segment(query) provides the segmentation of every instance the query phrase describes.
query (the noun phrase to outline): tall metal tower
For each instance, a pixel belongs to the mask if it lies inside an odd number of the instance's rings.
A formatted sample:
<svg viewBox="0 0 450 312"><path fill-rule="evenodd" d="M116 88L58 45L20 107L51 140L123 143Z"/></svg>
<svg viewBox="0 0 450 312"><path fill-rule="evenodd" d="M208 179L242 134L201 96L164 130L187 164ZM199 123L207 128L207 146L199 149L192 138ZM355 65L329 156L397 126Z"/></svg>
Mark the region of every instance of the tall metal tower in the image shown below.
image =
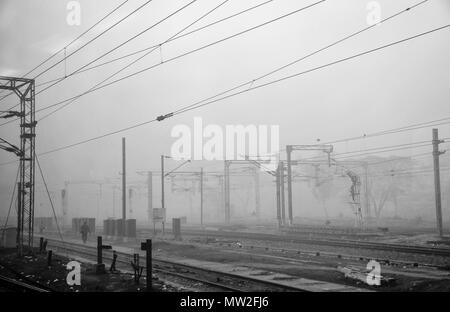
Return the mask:
<svg viewBox="0 0 450 312"><path fill-rule="evenodd" d="M351 197L350 205L352 206L354 213L356 217L356 226L363 227L363 219L361 205L361 201L360 197L361 191L361 180L359 175L354 172L350 170L346 170L346 175L350 178L352 182L352 186L350 188L350 199Z"/></svg>
<svg viewBox="0 0 450 312"><path fill-rule="evenodd" d="M34 217L35 170L35 136L36 138L35 128L37 123L35 119L35 83L34 79L30 79L0 76L0 89L10 90L17 95L20 101L19 105L20 111L7 111L0 117L4 118L17 117L20 119L20 152L17 154L20 160L19 169L18 200L17 247L20 256L25 248L33 247Z"/></svg>

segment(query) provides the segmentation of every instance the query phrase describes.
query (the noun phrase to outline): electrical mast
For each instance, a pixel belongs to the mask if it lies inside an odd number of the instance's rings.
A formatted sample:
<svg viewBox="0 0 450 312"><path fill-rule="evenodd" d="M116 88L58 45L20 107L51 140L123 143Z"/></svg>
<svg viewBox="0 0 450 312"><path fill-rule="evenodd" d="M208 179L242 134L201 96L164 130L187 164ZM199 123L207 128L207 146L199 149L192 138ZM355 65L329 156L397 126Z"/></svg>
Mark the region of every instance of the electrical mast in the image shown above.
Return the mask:
<svg viewBox="0 0 450 312"><path fill-rule="evenodd" d="M20 121L20 147L13 152L19 157L18 211L17 232L17 240L18 254L22 255L25 248L30 249L33 245L34 219L34 204L35 182L35 136L36 138L35 128L37 123L35 119L35 83L34 79L30 79L0 76L0 89L10 90L17 95L20 101L19 105L20 111L10 111L4 112L1 118L19 117Z"/></svg>

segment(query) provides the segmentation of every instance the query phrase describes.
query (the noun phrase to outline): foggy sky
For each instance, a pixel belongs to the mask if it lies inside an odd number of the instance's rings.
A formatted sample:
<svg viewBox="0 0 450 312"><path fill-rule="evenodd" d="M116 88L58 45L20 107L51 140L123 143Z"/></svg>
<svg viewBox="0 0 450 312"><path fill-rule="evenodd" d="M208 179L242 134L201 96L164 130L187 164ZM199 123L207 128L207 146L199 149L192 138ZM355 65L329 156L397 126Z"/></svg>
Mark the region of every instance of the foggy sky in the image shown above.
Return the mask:
<svg viewBox="0 0 450 312"><path fill-rule="evenodd" d="M450 116L450 58L450 33L448 29L388 49L229 99L156 123L151 124L103 139L40 157L49 185L54 189L62 189L64 180L102 179L106 177L118 177L121 164L121 136L127 137L128 171L132 177L137 169L159 170L159 155L169 153L174 139L169 136L172 127L179 124L193 125L193 117L203 117L203 124L232 125L264 124L280 126L280 144L309 144L354 136ZM141 74L85 96L37 125L37 154L154 118L259 76L366 26L367 1L355 0L326 1L326 2L282 20ZM66 24L66 1L40 0L0 0L0 75L20 76L81 33L122 1L81 0L82 20L80 27ZM432 0L426 4L352 39L267 78L263 82L298 72L423 32L450 23L450 0ZM269 4L226 22L166 45L140 61L117 77L127 74L204 45L314 2L310 1L275 0ZM188 2L155 0L142 11L68 59L66 64L68 73L107 51ZM198 0L195 4L105 58L107 60L163 41L221 2ZM38 109L83 92L135 58L133 57L68 79L35 98ZM415 131L340 144L334 148L337 152L432 139L430 128ZM6 211L18 164L0 166L0 193L1 211ZM263 1L231 1L200 22L195 28ZM76 45L69 48L68 52L81 45L145 1L132 0ZM384 18L418 2L410 0L380 1ZM0 128L0 136L18 143L18 124L14 123ZM63 65L36 79L38 83L65 75ZM411 155L428 149L416 149L390 153L394 155ZM13 156L1 150L0 163L15 160ZM450 137L449 125L439 127L441 137ZM2 109L16 102L10 99L1 103ZM177 166L169 161L168 166Z"/></svg>

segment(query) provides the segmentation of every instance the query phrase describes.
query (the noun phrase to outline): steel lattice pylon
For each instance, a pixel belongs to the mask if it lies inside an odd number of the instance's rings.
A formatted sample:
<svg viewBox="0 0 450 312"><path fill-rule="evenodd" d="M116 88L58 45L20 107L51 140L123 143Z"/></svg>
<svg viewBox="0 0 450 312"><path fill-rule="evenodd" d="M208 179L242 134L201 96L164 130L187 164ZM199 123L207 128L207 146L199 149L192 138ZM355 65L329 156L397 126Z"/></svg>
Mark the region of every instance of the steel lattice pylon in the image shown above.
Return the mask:
<svg viewBox="0 0 450 312"><path fill-rule="evenodd" d="M359 176L359 175L350 170L346 170L346 172L347 176L351 179L352 183L352 185L350 189L350 195L351 199L350 204L353 207L354 213L356 217L356 225L360 227L361 229L363 226L363 218L362 213L360 196L361 184L361 180Z"/></svg>
<svg viewBox="0 0 450 312"><path fill-rule="evenodd" d="M22 254L24 247L29 248L33 246L34 218L35 169L35 128L37 123L35 120L35 83L34 79L30 79L0 76L0 89L4 89L12 91L19 97L20 103L20 111L16 112L10 111L20 118L20 153L19 176L20 178L18 186L18 220L17 239L18 253Z"/></svg>

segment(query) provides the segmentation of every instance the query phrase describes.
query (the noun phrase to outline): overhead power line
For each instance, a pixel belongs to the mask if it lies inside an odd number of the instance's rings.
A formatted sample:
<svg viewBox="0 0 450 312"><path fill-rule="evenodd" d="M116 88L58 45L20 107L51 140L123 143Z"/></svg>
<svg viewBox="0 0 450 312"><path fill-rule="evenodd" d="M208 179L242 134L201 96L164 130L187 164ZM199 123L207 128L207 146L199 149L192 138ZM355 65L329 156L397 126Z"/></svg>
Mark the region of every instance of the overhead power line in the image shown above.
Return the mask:
<svg viewBox="0 0 450 312"><path fill-rule="evenodd" d="M418 123L393 129L381 131L369 134L365 134L361 136L352 137L344 139L341 139L333 141L329 141L321 144L329 144L346 142L368 138L383 135L399 133L414 130L431 127L432 126L444 125L450 123L450 117L445 117L447 118L443 118L426 122Z"/></svg>
<svg viewBox="0 0 450 312"><path fill-rule="evenodd" d="M64 51L70 46L73 44L90 31L107 18L112 14L115 12L128 2L130 0L125 0L106 15L99 20L82 33L66 45L54 53L37 65L23 75L22 74L22 78L24 78L49 61L59 54ZM3 99L1 97L0 101ZM66 56L65 59L67 58Z"/></svg>
<svg viewBox="0 0 450 312"><path fill-rule="evenodd" d="M427 141L420 141L408 143L392 145L376 147L374 148L369 148L360 150L350 151L332 154L334 159L339 160L357 157L365 155L370 155L387 152L394 151L419 148L424 147L431 146L432 144L431 140ZM305 160L311 160L320 159L325 156L313 156L315 157L310 157ZM441 140L445 141L450 139L450 138L442 138ZM354 167L360 167L359 165ZM353 154L355 155L348 155ZM372 163L367 163L370 164Z"/></svg>
<svg viewBox="0 0 450 312"><path fill-rule="evenodd" d="M137 12L142 9L147 5L154 0L149 0L143 4L121 19L96 36L68 55L65 55L63 59L52 65L43 71L32 79L36 79L56 66L66 60L73 55L106 33ZM0 98L0 102L1 101L10 95L15 93L12 92ZM13 119L0 125L1 126L17 120L18 119ZM8 111L13 109L21 104L16 104L8 109ZM65 79L64 77L53 84L56 84ZM44 89L36 93L36 95L46 90ZM65 51L67 46L61 49ZM51 85L45 89L47 89L54 85ZM107 15L108 16L114 12L114 11ZM118 9L121 5L120 6L115 9Z"/></svg>
<svg viewBox="0 0 450 312"><path fill-rule="evenodd" d="M237 85L227 90L208 98L198 102L191 105L192 107L204 102L208 101L212 99L226 94L244 87L249 86L253 86L255 82L256 82L298 63L307 59L317 54L333 47L352 38L361 34L394 18L399 16L404 13L408 12L413 9L429 1L430 0L426 0L418 3L412 6L398 12L382 20L377 24L369 26L350 34L345 36L340 39L333 42L327 45L308 54L294 60L286 64L276 68L262 75L250 80L243 83Z"/></svg>
<svg viewBox="0 0 450 312"><path fill-rule="evenodd" d="M36 93L37 95L50 88L54 86L63 80L86 67L119 48L140 36L169 18L178 13L190 5L196 2L198 0L194 0L173 12L167 16L155 23L145 29L127 40L116 46L112 49L79 68L70 74L60 78L52 84ZM113 74L104 80L87 91L87 93L97 86L113 77L119 73L132 64L126 66L117 72ZM129 14L118 22L113 25L117 25L121 21L130 16L142 8L153 0L150 0L145 3ZM0 124L2 126L18 120L18 118L7 121L7 122ZM73 100L77 100L78 96L66 100L61 103ZM14 108L19 105L17 104L9 109L9 110Z"/></svg>
<svg viewBox="0 0 450 312"><path fill-rule="evenodd" d="M366 51L344 58L329 63L287 76L262 84L255 86L253 86L248 89L238 92L232 94L218 99L194 106L182 108L172 113L173 116L195 109L212 104L219 101L241 94L258 89L300 76L345 62L358 58L365 55L371 54L378 51L412 40L426 35L449 28L450 24L448 24L443 26L400 40Z"/></svg>
<svg viewBox="0 0 450 312"><path fill-rule="evenodd" d="M164 61L148 67L128 75L112 81L106 84L92 88L80 94L67 99L61 101L36 110L36 112L40 112L48 109L65 103L69 101L75 100L85 95L104 88L111 85L124 80L135 76L147 71L189 55L223 42L239 36L262 27L290 16L310 8L324 2L325 0L321 0L319 1L304 7L295 10L263 23L249 28L243 31L241 31L232 35L195 49L181 54ZM43 118L48 116L46 114Z"/></svg>
<svg viewBox="0 0 450 312"><path fill-rule="evenodd" d="M268 85L279 82L304 74L312 72L316 70L325 68L331 66L332 64L336 64L362 56L389 47L391 47L397 44L403 43L410 40L450 27L450 24L445 26L439 27L429 31L421 33L417 35L404 39L373 49L344 58L337 61L333 62L296 74L288 76L284 78L278 79L268 83L252 88L261 88ZM152 123L159 120L156 118L146 121L124 128L110 132L104 134L99 136L94 137L72 144L60 147L46 152L41 154L42 155L51 153L73 147L119 133L123 132ZM209 103L214 103L224 99L229 98L236 95L248 91L241 91L241 92L222 98L206 103L205 103L198 107L190 107L189 110L192 110L206 105ZM180 114L186 111L182 111L176 114Z"/></svg>
<svg viewBox="0 0 450 312"><path fill-rule="evenodd" d="M91 87L88 91L92 90L100 86L106 82L131 66L137 62L158 49L161 49L162 45L166 43L189 28L203 19L218 9L230 0L226 0L221 3L206 13L202 15L191 23L183 28L179 31L170 37L164 42L159 45L153 49L147 52L143 55L134 60L117 71L110 75L105 79ZM58 111L66 107L77 100L80 97L77 97L62 106L47 114L41 117L39 120L40 121L52 115Z"/></svg>
<svg viewBox="0 0 450 312"><path fill-rule="evenodd" d="M156 120L157 119L153 120L129 127L124 128L107 134L103 136L103 135L100 137L106 137L114 134L133 129L134 128L156 121ZM218 6L213 9L206 14L203 15L192 23L187 26L177 33L175 36L187 29L194 24L221 6L229 0L226 0ZM95 137L97 138L85 140L84 142L79 142L74 144L73 147L82 144L89 142L95 139L95 140L100 138L99 137ZM52 152L56 152L56 150L55 150L44 153L43 153L39 155L44 155Z"/></svg>
<svg viewBox="0 0 450 312"><path fill-rule="evenodd" d="M387 130L384 130L368 134L365 134L361 136L350 137L336 140L332 141L322 142L319 144L332 144L364 139L367 138L381 136L398 133L433 127L450 124L450 117L440 118L442 119L433 120L425 122L417 123L405 126L399 128L395 128ZM448 122L439 122L446 120ZM286 151L283 149L279 151Z"/></svg>
<svg viewBox="0 0 450 312"><path fill-rule="evenodd" d="M112 25L110 26L105 30L100 33L83 45L74 51L67 55L66 59L70 57L82 49L86 46L100 37L115 27L141 10L154 0L149 0L144 3ZM41 76L45 73L59 64L65 60L63 59L56 63L51 66L45 70L41 72L36 76L33 78L35 79Z"/></svg>
<svg viewBox="0 0 450 312"><path fill-rule="evenodd" d="M368 152L361 153L349 156L340 157L336 157L336 160L339 160L353 158L367 155L371 155L376 154L389 152L396 151L411 149L414 149L423 147L427 147L431 146L431 143L427 144L417 145L412 146L408 146L395 148L379 150Z"/></svg>
<svg viewBox="0 0 450 312"><path fill-rule="evenodd" d="M427 140L428 141L421 141L408 143L400 144L393 145L366 149L353 151L348 151L334 154L335 156L352 154L356 153L365 152L376 151L382 149L388 149L400 147L410 147L416 145L423 145L425 144L426 146L431 145L431 141ZM350 157L354 157L352 156L347 156Z"/></svg>
<svg viewBox="0 0 450 312"><path fill-rule="evenodd" d="M155 23L126 40L113 48L94 59L85 64L66 76L48 86L36 93L36 95L40 94L45 91L58 84L62 81L69 77L73 76L73 75L106 56L135 39L141 36L171 17L178 13L189 6L196 2L198 0L193 0L180 8L176 10L164 18ZM151 1L153 0L148 0Z"/></svg>
<svg viewBox="0 0 450 312"><path fill-rule="evenodd" d="M96 40L127 19L142 9L146 6L151 2L154 0L148 0L143 4L121 19L94 37L77 49L64 57L64 58L42 71L32 79L36 79L55 67L65 61L73 55L75 54L84 48L88 45ZM0 97L0 101L7 97L8 95L5 96L1 98ZM66 48L61 49L65 51Z"/></svg>
<svg viewBox="0 0 450 312"><path fill-rule="evenodd" d="M274 1L275 0L269 0L256 5L255 5L223 18L221 18L215 21L185 33L177 35L177 36L167 41L166 43L172 42L176 40L180 39L198 32L216 25L225 21L241 15L263 6ZM120 56L99 64L83 69L75 74L78 74L92 70L115 62L124 59L158 47L162 45L162 43L158 43L142 49ZM54 79L39 83L36 87L42 86L56 81L63 77L59 77Z"/></svg>
<svg viewBox="0 0 450 312"><path fill-rule="evenodd" d="M371 175L371 178L395 177L405 177L417 175L432 174L434 174L434 169L429 169L431 170L418 170L416 171L414 170L402 172L396 172L375 174ZM445 167L441 167L439 171L444 172L450 171L450 167L446 166Z"/></svg>
<svg viewBox="0 0 450 312"><path fill-rule="evenodd" d="M247 81L229 89L192 104L185 108L193 107L204 102L208 101L241 88L250 84L252 85L257 81L284 69L334 46L377 26L375 25L371 25L344 37L311 53L295 60L287 64L277 68L263 75L249 81ZM158 64L113 81L105 85L91 89L73 97L64 100L50 105L37 110L37 112L56 106L63 104L69 101L75 100L87 94L103 88L131 77L145 71L153 68L162 64ZM430 0L425 0L392 15L380 21L377 25L379 25L415 8L429 1ZM207 47L206 45L200 48L175 57L175 59ZM240 34L241 33L222 39L211 44L209 46L224 41ZM11 120L0 125L1 126L9 123L15 120ZM261 27L263 24L262 24L254 27ZM313 4L314 5L318 4L321 2ZM251 30L249 29L243 32ZM166 63L171 60L167 60ZM282 16L276 19L281 18ZM273 20L268 22L275 21ZM306 8L302 8L301 10Z"/></svg>
<svg viewBox="0 0 450 312"><path fill-rule="evenodd" d="M304 71L278 79L272 81L267 83L252 87L246 90L242 91L211 101L202 104L195 107L189 106L189 108L185 110L180 109L177 113L172 113L168 114L177 115L192 110L233 97L251 90L259 89L264 87L303 75L338 64L369 54L415 39L441 30L447 29L450 25L449 24L403 39L363 52L323 65ZM164 120L159 117L157 118L146 121L124 128L110 132L75 143L57 148L40 154L43 155L63 150L83 144L126 131L157 121Z"/></svg>
<svg viewBox="0 0 450 312"><path fill-rule="evenodd" d="M78 36L66 45L53 54L26 73L21 77L23 78L25 77L34 71L65 50L94 28L111 15L119 9L129 1L130 0L125 0L117 6L111 11L106 15L99 20ZM109 30L106 30L96 37L97 38L99 37L108 31ZM65 57L62 61L66 60L70 55ZM78 51L82 48L78 49L76 50ZM87 43L85 46L90 43ZM90 41L91 42L94 40Z"/></svg>
<svg viewBox="0 0 450 312"><path fill-rule="evenodd" d="M385 159L377 161L370 162L369 160L367 163L367 165L371 166L375 166L386 163L393 162L397 162L401 161L410 160L418 158L422 158L425 156L431 156L432 154L431 150L430 152L415 154L407 156ZM349 170L361 167L361 165L353 166L348 168L351 169Z"/></svg>

